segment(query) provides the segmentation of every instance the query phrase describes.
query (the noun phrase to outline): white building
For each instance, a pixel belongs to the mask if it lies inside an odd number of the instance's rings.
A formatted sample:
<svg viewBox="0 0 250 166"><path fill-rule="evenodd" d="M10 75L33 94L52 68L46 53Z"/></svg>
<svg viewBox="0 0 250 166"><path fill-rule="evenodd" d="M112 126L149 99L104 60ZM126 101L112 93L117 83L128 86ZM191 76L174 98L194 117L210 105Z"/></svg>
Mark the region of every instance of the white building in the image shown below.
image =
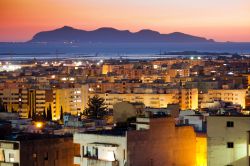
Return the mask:
<svg viewBox="0 0 250 166"><path fill-rule="evenodd" d="M1 165L5 166L20 165L20 154L19 143L16 141L9 141L7 142L3 140L1 141L0 139L0 165L3 166Z"/></svg>
<svg viewBox="0 0 250 166"><path fill-rule="evenodd" d="M208 166L247 166L250 164L249 159L250 154L249 149L249 141L250 135L249 137L250 125L250 116L243 116L239 117L233 116L210 116L207 118L207 122L208 152Z"/></svg>
<svg viewBox="0 0 250 166"><path fill-rule="evenodd" d="M113 130L95 131L84 133L80 133L74 134L73 142L80 145L80 155L74 157L74 164L82 166L153 166L151 165L160 166L180 165L185 166L196 165L196 137L192 126L176 126L175 121L172 117L156 118L137 118L136 123L136 130L129 130L118 128Z"/></svg>
<svg viewBox="0 0 250 166"><path fill-rule="evenodd" d="M209 116L204 114L197 115L195 112L196 111L189 110L187 111L180 111L179 118L179 123L181 124L192 125L196 131L203 131L204 128L205 116Z"/></svg>
<svg viewBox="0 0 250 166"><path fill-rule="evenodd" d="M80 134L74 134L74 143L80 144L80 155L82 156L75 156L74 159L74 164L77 164L83 166L115 166L123 166L126 162L126 154L125 154L127 150L127 140L125 135L116 135L115 133L98 134L100 135L94 134L82 134L78 133Z"/></svg>
<svg viewBox="0 0 250 166"><path fill-rule="evenodd" d="M228 102L232 102L234 104L238 104L242 106L242 108L245 108L245 99L247 95L247 89L212 89L208 90L208 100L210 100L205 102L207 102L216 100L220 100Z"/></svg>

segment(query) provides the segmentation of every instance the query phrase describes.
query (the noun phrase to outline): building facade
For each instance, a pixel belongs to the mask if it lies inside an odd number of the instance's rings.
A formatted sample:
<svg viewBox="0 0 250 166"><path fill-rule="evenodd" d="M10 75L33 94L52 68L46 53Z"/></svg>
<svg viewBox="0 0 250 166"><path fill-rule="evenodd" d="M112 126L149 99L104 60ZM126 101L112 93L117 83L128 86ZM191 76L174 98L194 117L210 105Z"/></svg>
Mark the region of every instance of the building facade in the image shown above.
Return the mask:
<svg viewBox="0 0 250 166"><path fill-rule="evenodd" d="M215 89L211 90L208 90L208 95L209 101L218 100L220 100L228 102L232 102L233 104L237 104L241 105L242 108L245 108L246 106L246 101L245 101L247 94L247 89Z"/></svg>
<svg viewBox="0 0 250 166"><path fill-rule="evenodd" d="M207 145L208 155L208 166L219 166L226 165L245 166L249 166L249 155L250 157L249 149L249 145L250 117L248 116L239 117L235 116L209 116L207 119L207 141L208 147Z"/></svg>
<svg viewBox="0 0 250 166"><path fill-rule="evenodd" d="M0 140L0 165L3 166L60 166L74 166L73 161L73 156L78 154L75 153L75 147L71 138L63 137L65 138L46 138L42 135L38 135L34 136L28 135L30 136L24 136L24 139L18 140Z"/></svg>
<svg viewBox="0 0 250 166"><path fill-rule="evenodd" d="M74 163L83 166L122 166L126 165L133 166L137 166L141 165L146 166L158 166L181 165L185 166L196 165L196 136L192 126L184 126L176 127L173 118L167 117L169 118L137 118L137 130L127 131L122 132L118 130L100 131L89 133L80 133L74 134L74 143L80 144L80 156L75 156Z"/></svg>

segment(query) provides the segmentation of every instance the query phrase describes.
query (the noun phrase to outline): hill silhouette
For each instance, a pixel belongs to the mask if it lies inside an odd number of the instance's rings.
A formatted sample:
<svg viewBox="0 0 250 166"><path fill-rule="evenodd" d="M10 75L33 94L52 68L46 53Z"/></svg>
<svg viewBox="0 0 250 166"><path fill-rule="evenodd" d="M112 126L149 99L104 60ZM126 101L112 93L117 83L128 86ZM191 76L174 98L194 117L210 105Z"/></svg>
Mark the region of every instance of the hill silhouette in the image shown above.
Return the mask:
<svg viewBox="0 0 250 166"><path fill-rule="evenodd" d="M46 31L35 34L33 38L29 42L49 42L75 42L79 43L90 42L129 42L127 43L136 42L177 42L175 43L182 42L215 42L211 39L209 40L203 37L199 37L179 32L177 32L166 34L160 34L159 32L146 29L138 31L134 33L127 30L118 30L114 28L105 27L101 28L91 31L82 30L67 26L50 31Z"/></svg>

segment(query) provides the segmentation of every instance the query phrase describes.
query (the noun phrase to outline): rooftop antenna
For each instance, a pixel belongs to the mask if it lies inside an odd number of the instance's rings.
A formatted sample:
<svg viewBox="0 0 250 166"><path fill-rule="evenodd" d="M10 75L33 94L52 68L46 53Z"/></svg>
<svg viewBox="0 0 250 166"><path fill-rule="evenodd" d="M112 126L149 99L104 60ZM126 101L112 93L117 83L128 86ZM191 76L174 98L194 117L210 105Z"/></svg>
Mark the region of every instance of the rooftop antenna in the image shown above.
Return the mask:
<svg viewBox="0 0 250 166"><path fill-rule="evenodd" d="M9 56L10 59L9 60L11 63L13 59L13 54L11 50L10 49Z"/></svg>
<svg viewBox="0 0 250 166"><path fill-rule="evenodd" d="M58 61L58 50L56 48L56 61Z"/></svg>

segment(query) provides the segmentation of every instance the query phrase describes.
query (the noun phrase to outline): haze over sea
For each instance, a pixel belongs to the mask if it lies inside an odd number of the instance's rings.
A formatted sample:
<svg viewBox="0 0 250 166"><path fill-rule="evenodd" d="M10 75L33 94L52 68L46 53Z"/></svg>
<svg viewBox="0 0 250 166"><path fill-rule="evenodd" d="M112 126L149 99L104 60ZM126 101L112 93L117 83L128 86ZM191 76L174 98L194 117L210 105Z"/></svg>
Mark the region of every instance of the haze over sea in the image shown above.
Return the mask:
<svg viewBox="0 0 250 166"><path fill-rule="evenodd" d="M159 58L168 57L172 55L159 55L160 53L177 51L175 52L186 51L213 52L222 52L243 54L250 55L250 43L233 43L229 42L223 43L219 43L214 43L74 43L72 44L68 43L64 44L48 43L0 43L0 59L5 60L19 60L32 59L34 58L39 59L62 58L80 58L97 59L101 58L105 59L114 58L121 58L138 59Z"/></svg>

